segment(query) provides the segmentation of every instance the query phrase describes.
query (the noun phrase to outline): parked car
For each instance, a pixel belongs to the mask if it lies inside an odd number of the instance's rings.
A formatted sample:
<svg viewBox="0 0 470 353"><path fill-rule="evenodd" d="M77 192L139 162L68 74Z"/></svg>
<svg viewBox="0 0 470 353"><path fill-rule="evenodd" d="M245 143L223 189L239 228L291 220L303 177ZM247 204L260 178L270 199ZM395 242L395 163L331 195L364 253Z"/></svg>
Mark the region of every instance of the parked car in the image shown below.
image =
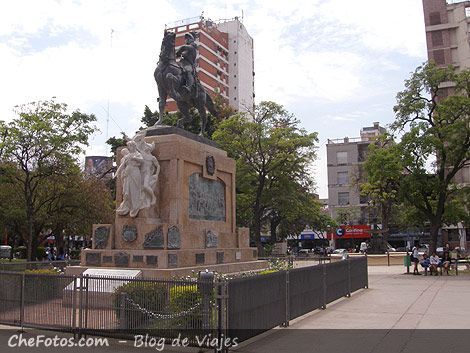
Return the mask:
<svg viewBox="0 0 470 353"><path fill-rule="evenodd" d="M388 252L397 252L397 249L393 247L388 243L387 244L387 248Z"/></svg>
<svg viewBox="0 0 470 353"><path fill-rule="evenodd" d="M429 255L429 245L427 244L421 244L418 248L418 254L421 256L425 253Z"/></svg>
<svg viewBox="0 0 470 353"><path fill-rule="evenodd" d="M307 257L310 252L310 249L300 249L297 254L298 256L303 257Z"/></svg>
<svg viewBox="0 0 470 353"><path fill-rule="evenodd" d="M346 249L335 249L333 252L333 254L338 254L343 255L344 253L348 253Z"/></svg>

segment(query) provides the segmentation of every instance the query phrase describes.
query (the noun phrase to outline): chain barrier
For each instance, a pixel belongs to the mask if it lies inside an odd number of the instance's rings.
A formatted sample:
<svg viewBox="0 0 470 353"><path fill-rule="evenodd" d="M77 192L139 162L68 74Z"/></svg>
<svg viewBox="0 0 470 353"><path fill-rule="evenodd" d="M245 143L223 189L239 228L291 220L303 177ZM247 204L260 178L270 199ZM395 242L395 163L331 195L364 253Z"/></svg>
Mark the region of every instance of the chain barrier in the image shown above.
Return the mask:
<svg viewBox="0 0 470 353"><path fill-rule="evenodd" d="M132 306L140 311L146 315L157 319L173 319L185 316L195 311L201 305L201 301L192 307L186 310L176 314L161 314L150 311L144 308L137 303L135 302L131 299L127 297L126 296L126 301Z"/></svg>

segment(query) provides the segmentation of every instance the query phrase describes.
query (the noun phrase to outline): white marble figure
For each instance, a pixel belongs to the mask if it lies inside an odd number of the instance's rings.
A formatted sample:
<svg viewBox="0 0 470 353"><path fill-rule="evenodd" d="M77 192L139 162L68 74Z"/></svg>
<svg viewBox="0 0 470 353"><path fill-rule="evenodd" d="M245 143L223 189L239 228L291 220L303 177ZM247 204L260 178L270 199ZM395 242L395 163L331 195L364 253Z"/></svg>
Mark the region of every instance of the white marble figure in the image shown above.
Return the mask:
<svg viewBox="0 0 470 353"><path fill-rule="evenodd" d="M153 142L150 144L145 142L144 138L146 133L144 129L144 131L140 132L134 137L134 141L136 141L138 150L142 153L143 161L141 166L142 186L142 204L141 208L146 208L151 206L156 203L155 189L158 179L160 171L160 166L155 156L153 156L151 152L155 149L155 143Z"/></svg>
<svg viewBox="0 0 470 353"><path fill-rule="evenodd" d="M120 215L130 215L130 217L136 217L142 205L142 180L140 168L144 159L141 154L137 149L137 145L135 141L129 141L127 144L127 148L122 150L123 157L115 176L122 178L123 192L123 200L116 212Z"/></svg>
<svg viewBox="0 0 470 353"><path fill-rule="evenodd" d="M140 210L151 206L156 203L155 188L157 183L160 170L160 166L157 159L151 152L155 149L155 144L146 143L144 139L146 131L143 131L136 134L134 138L127 143L127 147L122 150L122 159L115 176L122 178L123 200L116 212L120 215L128 215L135 218Z"/></svg>

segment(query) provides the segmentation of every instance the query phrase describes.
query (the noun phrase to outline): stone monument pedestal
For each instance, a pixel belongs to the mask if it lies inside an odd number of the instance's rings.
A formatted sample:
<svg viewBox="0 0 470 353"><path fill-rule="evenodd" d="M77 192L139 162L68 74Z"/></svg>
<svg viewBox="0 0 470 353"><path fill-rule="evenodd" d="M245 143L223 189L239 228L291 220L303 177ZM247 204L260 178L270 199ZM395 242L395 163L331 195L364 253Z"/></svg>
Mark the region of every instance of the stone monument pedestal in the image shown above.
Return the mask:
<svg viewBox="0 0 470 353"><path fill-rule="evenodd" d="M196 271L208 269L224 273L229 273L262 269L267 267L267 261L257 261L257 249L249 246L249 229L236 227L235 188L235 161L227 156L226 152L218 148L213 141L204 138L175 127L148 128L145 139L146 143L155 143L155 148L152 153L157 159L161 168L155 192L157 201L155 205L139 211L136 217L116 215L114 224L105 225L101 224L93 226L93 248L82 251L81 266L69 269L67 273L79 273L90 267L107 267L141 269L144 277L165 278L184 276ZM118 178L116 188L116 205L122 203L122 180ZM121 158L117 159L118 166Z"/></svg>

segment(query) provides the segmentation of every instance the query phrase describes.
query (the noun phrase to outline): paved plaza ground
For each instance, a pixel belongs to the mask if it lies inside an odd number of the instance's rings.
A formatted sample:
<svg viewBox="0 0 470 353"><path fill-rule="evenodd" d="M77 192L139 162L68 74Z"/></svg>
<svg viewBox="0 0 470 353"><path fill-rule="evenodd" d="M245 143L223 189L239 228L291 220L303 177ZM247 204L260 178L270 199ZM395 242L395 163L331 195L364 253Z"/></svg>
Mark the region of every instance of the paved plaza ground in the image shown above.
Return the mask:
<svg viewBox="0 0 470 353"><path fill-rule="evenodd" d="M344 298L329 304L325 310L318 310L292 321L289 328L277 328L245 342L233 351L241 353L312 352L418 352L426 351L425 347L434 347L433 352L459 352L463 344L467 346L466 352L470 352L470 275L463 273L461 275L423 276L404 275L404 266L369 266L369 289L360 290L352 294L351 298ZM112 347L92 350L122 352L134 349L129 344L124 344L113 341ZM0 344L2 353L10 331L5 330L0 335Z"/></svg>

